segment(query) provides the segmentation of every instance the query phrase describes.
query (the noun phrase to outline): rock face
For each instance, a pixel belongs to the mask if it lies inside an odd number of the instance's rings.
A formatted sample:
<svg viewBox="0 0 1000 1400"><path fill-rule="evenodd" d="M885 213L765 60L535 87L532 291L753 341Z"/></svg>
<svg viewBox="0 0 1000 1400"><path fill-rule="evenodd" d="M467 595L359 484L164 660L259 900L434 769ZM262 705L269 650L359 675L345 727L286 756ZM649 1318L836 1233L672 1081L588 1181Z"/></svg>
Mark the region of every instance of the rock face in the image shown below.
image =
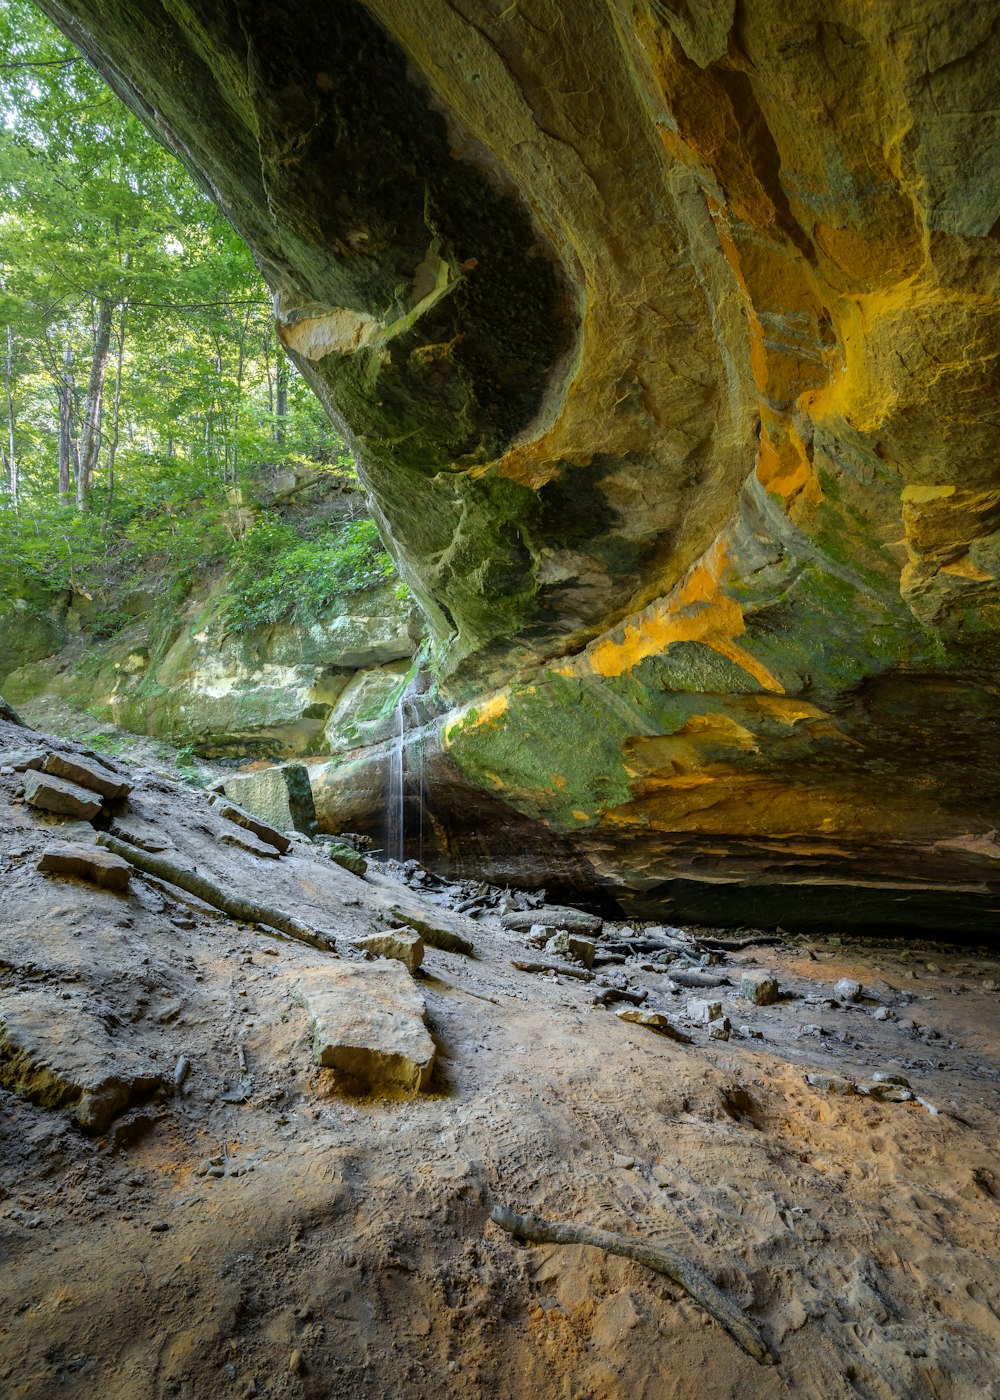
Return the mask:
<svg viewBox="0 0 1000 1400"><path fill-rule="evenodd" d="M207 0L177 10L136 1L43 0L43 8L97 61L123 97L208 185L254 250L274 292L280 336L319 394L349 426L379 517L436 636L445 718L429 743L468 784L565 849L633 909L662 908L719 921L985 923L996 897L1000 849L993 835L1000 762L996 637L1000 611L1000 483L994 418L1000 325L1000 36L993 7L920 0L906 11L847 0L672 7L642 0L562 7L400 0L244 7L239 28ZM446 858L470 822L434 834Z"/></svg>
<svg viewBox="0 0 1000 1400"><path fill-rule="evenodd" d="M405 683L423 631L414 602L397 596L398 583L391 580L333 600L316 620L291 619L236 632L227 622L225 578L202 583L184 602L167 630L146 611L116 639L91 645L92 666L81 676L76 651L58 651L67 636L65 629L47 630L34 647L35 610L9 610L7 670L0 663L0 679L13 699L29 707L36 697L53 694L127 730L193 746L202 756L293 756L303 753L335 752L389 735L395 698ZM27 630L25 636L13 636L14 625ZM6 637L0 615L0 642Z"/></svg>

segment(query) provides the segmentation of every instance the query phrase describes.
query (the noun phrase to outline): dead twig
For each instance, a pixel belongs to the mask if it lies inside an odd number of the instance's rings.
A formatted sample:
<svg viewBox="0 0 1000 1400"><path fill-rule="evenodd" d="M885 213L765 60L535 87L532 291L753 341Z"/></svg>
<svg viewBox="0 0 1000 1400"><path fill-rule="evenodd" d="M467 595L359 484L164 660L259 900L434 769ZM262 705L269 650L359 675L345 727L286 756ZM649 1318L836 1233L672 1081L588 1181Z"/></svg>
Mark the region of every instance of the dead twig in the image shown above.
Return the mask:
<svg viewBox="0 0 1000 1400"><path fill-rule="evenodd" d="M534 1243L581 1244L594 1247L630 1259L667 1277L678 1285L724 1327L745 1353L762 1364L775 1364L776 1359L744 1313L723 1294L699 1266L667 1246L650 1244L612 1232L570 1222L550 1222L532 1213L521 1215L500 1203L493 1207L491 1219L501 1228L520 1239Z"/></svg>

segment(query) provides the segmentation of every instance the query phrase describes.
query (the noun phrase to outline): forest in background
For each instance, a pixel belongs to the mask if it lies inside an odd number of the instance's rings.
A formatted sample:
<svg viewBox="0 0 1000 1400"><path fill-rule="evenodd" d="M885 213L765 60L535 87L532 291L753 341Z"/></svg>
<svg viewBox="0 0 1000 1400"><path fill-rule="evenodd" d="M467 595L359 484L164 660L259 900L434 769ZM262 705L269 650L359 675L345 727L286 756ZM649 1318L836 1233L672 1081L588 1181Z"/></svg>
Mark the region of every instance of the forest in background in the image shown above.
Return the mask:
<svg viewBox="0 0 1000 1400"><path fill-rule="evenodd" d="M270 298L246 246L181 165L157 142L28 0L2 0L0 7L0 351L3 369L0 451L0 595L12 596L23 581L100 596L107 604L95 612L105 635L126 619L115 599L139 577L155 578L165 599L178 601L205 570L222 569L228 576L232 626L252 627L293 612L316 613L330 597L391 576L392 564L358 495L346 512L281 510L291 492L341 485L349 494L355 480L351 455L276 340Z"/></svg>

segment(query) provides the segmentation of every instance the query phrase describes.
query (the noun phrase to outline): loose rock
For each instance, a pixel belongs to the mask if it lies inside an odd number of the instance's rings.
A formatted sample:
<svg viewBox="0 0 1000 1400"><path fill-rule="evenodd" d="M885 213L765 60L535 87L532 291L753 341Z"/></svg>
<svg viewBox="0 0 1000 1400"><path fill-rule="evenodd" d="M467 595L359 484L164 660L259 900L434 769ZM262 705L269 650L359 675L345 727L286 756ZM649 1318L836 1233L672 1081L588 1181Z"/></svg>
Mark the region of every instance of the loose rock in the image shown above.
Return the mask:
<svg viewBox="0 0 1000 1400"><path fill-rule="evenodd" d="M125 860L97 846L91 847L67 843L47 848L38 859L37 868L42 873L65 875L89 881L103 888L119 892L127 891L130 883L132 868Z"/></svg>
<svg viewBox="0 0 1000 1400"><path fill-rule="evenodd" d="M26 774L24 793L26 802L36 809L62 815L88 820L99 814L102 809L102 802L95 793L64 779L32 770Z"/></svg>
<svg viewBox="0 0 1000 1400"><path fill-rule="evenodd" d="M328 965L308 970L300 979L299 990L308 1012L313 1032L313 1059L318 1065L345 1073L367 1088L393 1087L412 1093L428 1088L436 1049L425 1024L426 1006L422 995L403 965L390 959L373 963Z"/></svg>
<svg viewBox="0 0 1000 1400"><path fill-rule="evenodd" d="M223 797L218 795L210 798L212 805L221 817L251 832L260 840L268 844L282 854L287 853L291 846L290 839L268 823Z"/></svg>
<svg viewBox="0 0 1000 1400"><path fill-rule="evenodd" d="M590 969L593 965L597 945L593 939L581 935L568 932L558 932L546 942L545 951L552 956L568 957Z"/></svg>
<svg viewBox="0 0 1000 1400"><path fill-rule="evenodd" d="M833 989L835 996L844 1001L855 1002L860 999L862 992L862 985L854 979L843 978L836 983Z"/></svg>
<svg viewBox="0 0 1000 1400"><path fill-rule="evenodd" d="M0 1084L43 1108L70 1109L83 1129L91 1133L103 1133L118 1113L150 1096L160 1083L160 1076L133 1051L116 1045L110 1038L104 1020L95 1014L77 1009L69 1014L54 990L44 987L6 993L0 1007Z"/></svg>
<svg viewBox="0 0 1000 1400"><path fill-rule="evenodd" d="M274 859L280 859L280 853L273 844L264 841L255 836L252 831L247 830L243 832L223 832L218 839L220 843L255 855L261 858Z"/></svg>
<svg viewBox="0 0 1000 1400"><path fill-rule="evenodd" d="M367 873L368 863L358 852L355 848L346 842L330 842L323 847L328 858L334 862L358 877L362 877Z"/></svg>
<svg viewBox="0 0 1000 1400"><path fill-rule="evenodd" d="M396 960L404 964L411 974L415 973L422 963L425 950L423 940L419 934L405 929L396 929L385 933L376 933L358 938L355 942L355 946L370 956Z"/></svg>
<svg viewBox="0 0 1000 1400"><path fill-rule="evenodd" d="M695 1021L703 1023L709 1023L721 1018L723 1014L722 1003L717 1001L712 1001L701 999L693 999L688 1002L686 1010L689 1018Z"/></svg>
<svg viewBox="0 0 1000 1400"><path fill-rule="evenodd" d="M766 973L756 972L744 972L741 977L741 994L754 1005L764 1006L772 1004L778 1000L780 993L778 981Z"/></svg>
<svg viewBox="0 0 1000 1400"><path fill-rule="evenodd" d="M62 778L94 792L105 798L115 801L124 799L130 791L130 784L114 775L106 768L79 755L55 752L49 752L42 767L46 773Z"/></svg>
<svg viewBox="0 0 1000 1400"><path fill-rule="evenodd" d="M644 1026L681 1044L690 1044L692 1040L672 1024L662 1013L636 1008L617 1010L616 1015L623 1021Z"/></svg>

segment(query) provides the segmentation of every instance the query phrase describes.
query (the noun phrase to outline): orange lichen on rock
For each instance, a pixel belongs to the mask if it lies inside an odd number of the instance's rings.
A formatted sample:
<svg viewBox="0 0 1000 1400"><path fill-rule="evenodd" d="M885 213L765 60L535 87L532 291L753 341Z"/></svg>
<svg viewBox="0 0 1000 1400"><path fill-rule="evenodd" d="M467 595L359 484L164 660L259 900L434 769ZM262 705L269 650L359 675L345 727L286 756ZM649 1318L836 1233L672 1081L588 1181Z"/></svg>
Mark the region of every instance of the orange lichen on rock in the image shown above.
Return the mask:
<svg viewBox="0 0 1000 1400"><path fill-rule="evenodd" d="M619 676L632 669L647 657L664 654L673 643L698 642L713 649L747 672L766 690L782 693L783 687L765 666L733 640L745 632L743 613L738 603L724 590L723 581L728 564L724 542L718 541L668 597L651 605L623 628L598 642L586 654L587 665L594 673L607 677Z"/></svg>

